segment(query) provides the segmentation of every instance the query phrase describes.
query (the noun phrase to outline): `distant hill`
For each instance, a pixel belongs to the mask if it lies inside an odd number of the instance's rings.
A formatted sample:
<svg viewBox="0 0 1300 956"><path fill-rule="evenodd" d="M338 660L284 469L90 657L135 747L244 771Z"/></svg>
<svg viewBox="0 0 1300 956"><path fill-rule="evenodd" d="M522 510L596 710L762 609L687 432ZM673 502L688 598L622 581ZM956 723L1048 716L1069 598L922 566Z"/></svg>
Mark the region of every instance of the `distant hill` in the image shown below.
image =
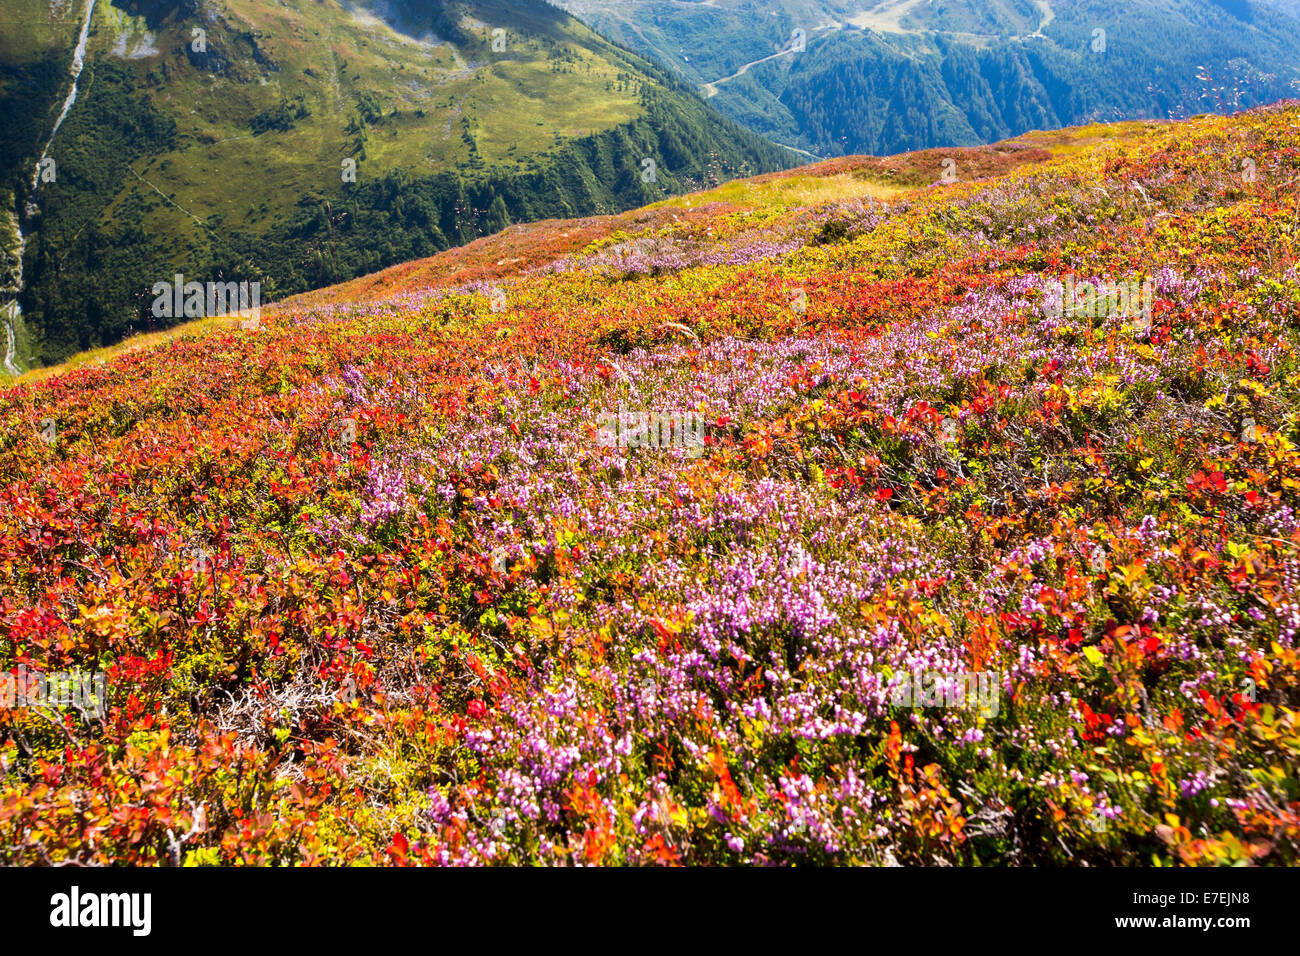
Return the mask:
<svg viewBox="0 0 1300 956"><path fill-rule="evenodd" d="M21 361L43 363L160 325L149 309L152 285L182 272L188 279L259 281L264 301L437 252L520 221L616 211L735 177L789 166L792 156L718 114L668 71L600 37L561 10L543 2L377 0L7 0L0 11L0 106L8 126L0 145L0 199L9 215L0 233L4 298L21 302L22 319L12 315ZM67 117L77 42L85 26L84 64ZM32 183L41 156L51 160Z"/></svg>
<svg viewBox="0 0 1300 956"><path fill-rule="evenodd" d="M661 60L704 91L721 110L772 139L821 155L857 153L887 154L907 149L991 142L1032 129L1123 118L1170 118L1249 107L1295 95L1300 88L1300 29L1283 11L1297 12L1297 0L1235 0L815 0L711 0L687 4L676 0L562 0L564 6L610 37Z"/></svg>

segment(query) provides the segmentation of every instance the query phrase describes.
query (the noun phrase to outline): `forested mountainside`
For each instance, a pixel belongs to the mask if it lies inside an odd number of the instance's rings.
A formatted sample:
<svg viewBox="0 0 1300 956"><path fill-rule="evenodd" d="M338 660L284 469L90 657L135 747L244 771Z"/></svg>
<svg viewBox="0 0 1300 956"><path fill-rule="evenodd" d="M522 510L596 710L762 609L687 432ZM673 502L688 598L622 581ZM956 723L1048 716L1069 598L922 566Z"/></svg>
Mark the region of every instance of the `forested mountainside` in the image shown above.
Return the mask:
<svg viewBox="0 0 1300 956"><path fill-rule="evenodd" d="M1256 0L763 0L712 0L692 3L675 0L564 0L564 6L605 34L666 64L702 89L721 110L774 140L827 156L849 153L885 154L924 147L986 143L1024 132L1092 121L1141 117L1166 118L1235 110L1295 95L1300 88L1300 33L1293 18Z"/></svg>
<svg viewBox="0 0 1300 956"><path fill-rule="evenodd" d="M196 281L258 282L262 302L427 255L526 220L617 211L730 178L789 166L794 156L717 114L671 71L601 38L561 10L543 2L389 0L6 0L0 10L0 106L8 126L0 144L0 287L21 364L47 362L173 321L154 315L152 286L179 273Z"/></svg>

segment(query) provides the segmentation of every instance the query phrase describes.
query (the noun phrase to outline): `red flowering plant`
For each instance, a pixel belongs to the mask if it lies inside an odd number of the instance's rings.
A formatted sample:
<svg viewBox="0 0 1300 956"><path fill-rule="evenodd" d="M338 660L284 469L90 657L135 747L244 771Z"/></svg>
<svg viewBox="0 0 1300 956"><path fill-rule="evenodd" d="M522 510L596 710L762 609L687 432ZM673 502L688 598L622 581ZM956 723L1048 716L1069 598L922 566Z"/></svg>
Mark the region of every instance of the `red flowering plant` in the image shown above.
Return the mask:
<svg viewBox="0 0 1300 956"><path fill-rule="evenodd" d="M1295 106L1160 126L1118 124L1103 156L1084 130L1022 136L1019 150L967 150L959 163L978 177L932 191L935 156L837 160L616 217L528 227L266 310L261 328L188 331L88 366L23 379L0 393L0 854L5 863L276 864L715 863L1282 864L1300 863L1299 676L1300 486ZM103 712L49 695L52 674L103 674ZM687 413L701 420L700 449L684 449L671 429ZM610 443L606 425L622 413L642 423Z"/></svg>

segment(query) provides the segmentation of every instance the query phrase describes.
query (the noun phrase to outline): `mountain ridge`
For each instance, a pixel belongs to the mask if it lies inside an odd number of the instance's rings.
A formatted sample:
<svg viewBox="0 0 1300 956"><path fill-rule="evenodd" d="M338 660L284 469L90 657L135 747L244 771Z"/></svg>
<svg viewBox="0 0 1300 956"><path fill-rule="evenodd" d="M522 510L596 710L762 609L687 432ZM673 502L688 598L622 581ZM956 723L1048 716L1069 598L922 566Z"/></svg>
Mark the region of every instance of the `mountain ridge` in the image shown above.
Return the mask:
<svg viewBox="0 0 1300 956"><path fill-rule="evenodd" d="M1096 0L1065 4L1043 0L952 1L938 5L911 0L872 3L849 0L781 0L684 4L657 0L568 0L565 6L604 33L657 58L700 86L724 112L776 141L824 155L898 152L907 149L997 141L1032 128L1054 128L1097 120L1147 117L1174 118L1208 110L1229 111L1293 96L1300 87L1300 38L1286 15L1252 0L1152 0L1124 3ZM775 51L788 50L798 29L804 50L777 57Z"/></svg>

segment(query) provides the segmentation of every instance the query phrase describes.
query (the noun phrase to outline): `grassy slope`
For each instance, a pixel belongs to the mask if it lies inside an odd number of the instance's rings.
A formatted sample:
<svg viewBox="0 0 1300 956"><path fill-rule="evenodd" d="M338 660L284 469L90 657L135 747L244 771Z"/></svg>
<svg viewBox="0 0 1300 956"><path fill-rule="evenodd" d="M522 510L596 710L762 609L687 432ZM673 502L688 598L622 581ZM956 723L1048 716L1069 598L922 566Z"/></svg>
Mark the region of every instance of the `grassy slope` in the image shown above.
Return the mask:
<svg viewBox="0 0 1300 956"><path fill-rule="evenodd" d="M98 2L88 53L116 59L123 48L132 54L147 32L156 55L126 60L145 81L158 84L149 99L178 125L179 150L156 157L136 170L179 205L205 218L223 212L228 227L283 212L300 195L338 177L340 159L355 153L344 127L364 93L376 97L383 115L374 125L363 175L399 168L422 172L443 169L469 160L466 129L479 140L478 151L486 162L501 162L549 148L556 137L610 128L639 114L634 85L608 92L604 86L628 69L622 54L576 22L539 10L489 2L473 5L479 15L510 28L506 52L491 53L489 27L466 27L467 43L460 47L406 36L374 17L354 15L335 3L220 0L207 27L210 57L186 56L195 20L169 15L155 22ZM46 0L16 0L4 13L23 27L7 35L0 51L9 62L21 62L43 48L70 48L77 27L74 11L61 21L41 16ZM311 114L288 131L252 135L248 122L257 114L300 96ZM146 225L151 231L187 228L183 219L161 209ZM548 56L566 54L565 73L553 72ZM544 114L536 108L541 101L555 106Z"/></svg>
<svg viewBox="0 0 1300 956"><path fill-rule="evenodd" d="M140 172L182 206L204 217L224 212L227 226L236 228L283 214L302 196L338 179L341 159L358 155L345 125L363 94L376 98L382 115L371 124L359 175L373 176L394 168L425 174L469 162L471 136L485 163L510 162L550 148L556 137L610 128L639 114L634 87L605 91L621 70L616 51L574 22L520 13L503 4L476 4L482 17L511 26L505 53L491 52L489 28L467 28L471 43L429 45L396 32L377 19L351 16L333 3L294 3L283 9L255 0L230 0L224 15L233 29L258 35L260 52L277 68L258 71L248 62L240 67L254 74L238 85L215 81L201 69L187 69L179 56L162 58L177 73L153 102L180 121L181 151L159 157ZM251 137L247 121L259 112L300 96L312 114L289 131ZM160 210L149 230L184 227L184 220ZM553 72L548 54L570 54L565 73ZM557 106L539 111L540 102Z"/></svg>
<svg viewBox="0 0 1300 956"><path fill-rule="evenodd" d="M886 158L846 157L733 182L623 213L572 220L548 220L518 225L460 247L333 286L295 296L282 303L268 306L268 310L309 307L338 300L357 301L380 299L405 292L450 287L466 282L507 278L579 251L611 235L653 230L683 219L688 222L717 215L720 210L739 211L783 205L807 205L868 197L881 200L930 181L944 159L953 157L969 176L985 178L1022 165L1122 141L1153 129L1153 124L1135 121L1029 134L986 147L923 151ZM177 339L206 335L211 329L229 327L235 319L188 322L165 331L139 335L110 346L79 354L62 363L28 371L15 384L46 380L88 365L101 364L119 354Z"/></svg>

